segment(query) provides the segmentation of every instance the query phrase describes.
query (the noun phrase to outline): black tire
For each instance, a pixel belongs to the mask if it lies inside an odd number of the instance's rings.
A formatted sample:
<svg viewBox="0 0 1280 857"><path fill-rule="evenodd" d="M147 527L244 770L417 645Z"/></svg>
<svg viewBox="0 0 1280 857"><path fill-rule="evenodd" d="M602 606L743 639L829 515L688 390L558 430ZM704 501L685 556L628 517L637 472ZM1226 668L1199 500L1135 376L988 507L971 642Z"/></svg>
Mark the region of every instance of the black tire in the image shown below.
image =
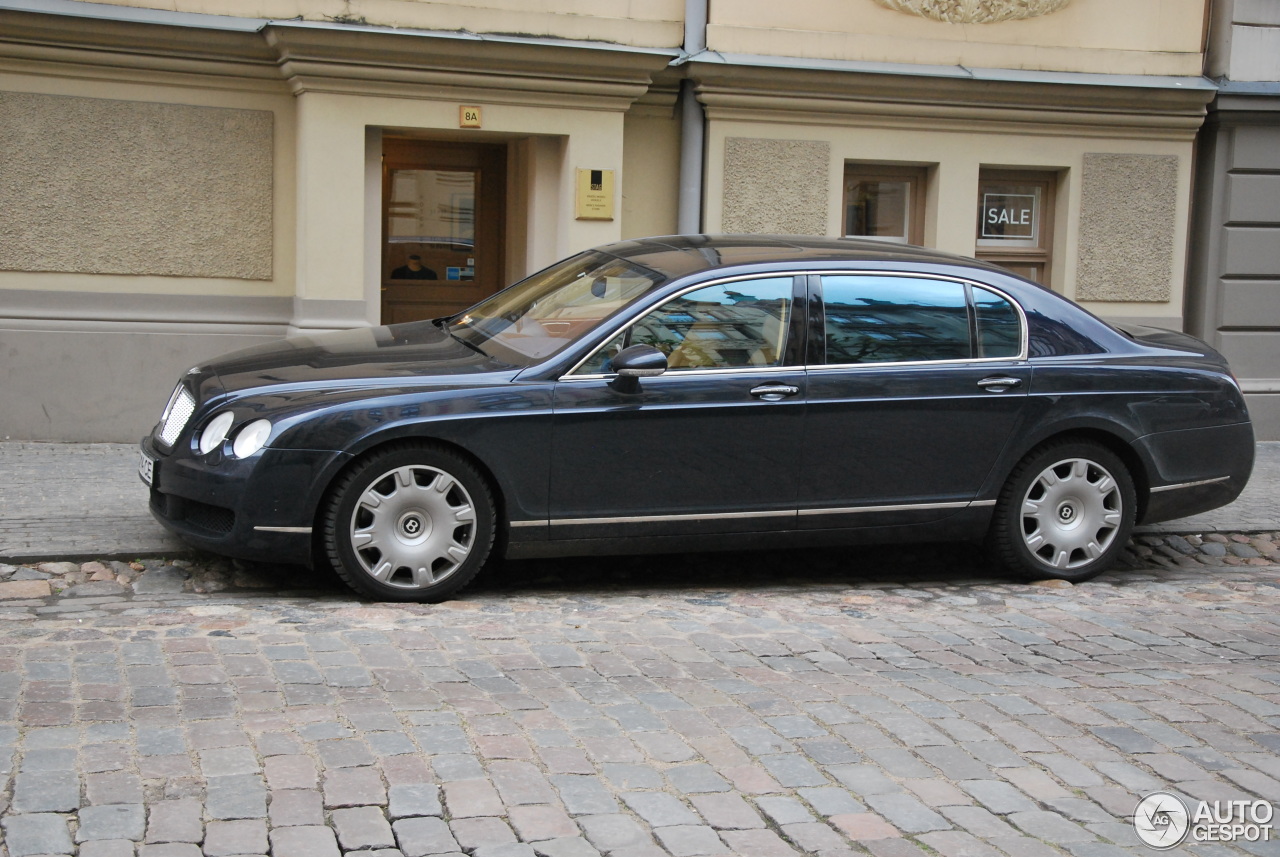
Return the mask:
<svg viewBox="0 0 1280 857"><path fill-rule="evenodd" d="M1128 542L1134 524L1137 501L1132 477L1121 459L1105 447L1089 441L1059 441L1036 447L1013 469L1000 494L989 530L988 548L995 558L1013 573L1034 579L1058 579L1077 582L1092 578L1111 567Z"/></svg>
<svg viewBox="0 0 1280 857"><path fill-rule="evenodd" d="M496 504L488 482L468 460L445 448L399 444L385 447L359 461L336 482L327 497L322 516L323 546L337 574L354 590L377 600L435 602L447 599L471 582L485 565L495 544Z"/></svg>

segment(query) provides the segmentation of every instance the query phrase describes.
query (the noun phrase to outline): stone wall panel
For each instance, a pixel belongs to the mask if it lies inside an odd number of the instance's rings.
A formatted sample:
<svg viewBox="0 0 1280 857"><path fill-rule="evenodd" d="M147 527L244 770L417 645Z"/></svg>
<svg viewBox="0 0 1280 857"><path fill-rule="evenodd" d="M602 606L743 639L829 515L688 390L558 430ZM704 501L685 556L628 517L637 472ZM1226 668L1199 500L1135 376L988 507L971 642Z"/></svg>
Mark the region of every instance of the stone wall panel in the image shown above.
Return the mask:
<svg viewBox="0 0 1280 857"><path fill-rule="evenodd" d="M0 92L0 270L271 280L273 260L273 113L265 111L8 92Z"/></svg>
<svg viewBox="0 0 1280 857"><path fill-rule="evenodd" d="M1083 165L1078 268L1076 296L1078 300L1152 302L1164 302L1171 299L1175 236L1177 226L1178 156L1085 153Z"/></svg>
<svg viewBox="0 0 1280 857"><path fill-rule="evenodd" d="M730 137L726 139L724 178L725 189L722 228L727 233L821 235L826 233L830 144L824 141L784 140Z"/></svg>

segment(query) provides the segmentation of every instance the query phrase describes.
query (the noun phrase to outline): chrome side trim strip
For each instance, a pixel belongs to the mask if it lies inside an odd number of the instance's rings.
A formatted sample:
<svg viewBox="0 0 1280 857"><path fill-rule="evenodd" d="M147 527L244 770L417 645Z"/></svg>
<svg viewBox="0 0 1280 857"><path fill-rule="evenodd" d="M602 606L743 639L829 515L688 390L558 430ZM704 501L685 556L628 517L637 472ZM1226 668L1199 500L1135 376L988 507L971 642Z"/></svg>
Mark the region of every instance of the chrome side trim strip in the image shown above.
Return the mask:
<svg viewBox="0 0 1280 857"><path fill-rule="evenodd" d="M679 514L644 516L603 517L595 518L556 519L547 522L552 525L585 525L605 523L639 523L756 518L779 517L795 517L796 510L741 512L701 514Z"/></svg>
<svg viewBox="0 0 1280 857"><path fill-rule="evenodd" d="M538 526L545 524L554 526L685 521L767 518L894 511L921 511L975 507L995 505L995 500L964 501L928 504L908 504L815 509L693 514L684 514L556 519L545 521L512 521L509 526L516 527Z"/></svg>
<svg viewBox="0 0 1280 857"><path fill-rule="evenodd" d="M967 501L929 504L908 504L816 509L805 509L799 510L799 515L804 516L836 514L851 514L869 512L904 511L920 511L968 507L972 504Z"/></svg>
<svg viewBox="0 0 1280 857"><path fill-rule="evenodd" d="M1229 475L1220 477L1170 485L1151 488L1149 493L1157 493L1171 490L1182 489L1221 482L1227 481L1231 478Z"/></svg>
<svg viewBox="0 0 1280 857"><path fill-rule="evenodd" d="M787 373L792 374L802 374L805 370L805 366L797 364L782 366L745 366L731 367L669 370L661 376L653 377L682 377L735 374L747 375ZM615 378L615 374L599 374L567 375L561 377L560 382L596 381ZM592 352L583 362L596 353Z"/></svg>
<svg viewBox="0 0 1280 857"><path fill-rule="evenodd" d="M262 526L255 526L253 530L261 532L269 532L295 534L309 534L313 532L313 527L284 527Z"/></svg>

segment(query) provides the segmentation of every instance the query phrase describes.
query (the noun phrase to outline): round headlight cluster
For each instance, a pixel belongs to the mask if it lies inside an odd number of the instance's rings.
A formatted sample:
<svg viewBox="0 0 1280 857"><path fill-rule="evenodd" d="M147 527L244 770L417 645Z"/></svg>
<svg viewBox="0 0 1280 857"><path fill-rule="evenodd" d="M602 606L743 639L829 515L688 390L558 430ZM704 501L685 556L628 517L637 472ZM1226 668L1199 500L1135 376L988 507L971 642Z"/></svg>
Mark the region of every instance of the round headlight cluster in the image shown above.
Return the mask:
<svg viewBox="0 0 1280 857"><path fill-rule="evenodd" d="M245 458L259 451L266 444L271 432L271 422L265 419L258 419L245 426L237 435L233 444L233 451L237 458Z"/></svg>
<svg viewBox="0 0 1280 857"><path fill-rule="evenodd" d="M270 436L272 425L268 419L257 419L244 426L236 433L232 446L233 455L238 458L247 458L263 448ZM216 416L206 425L199 438L198 446L201 453L207 455L221 448L228 436L235 421L234 412L224 411Z"/></svg>
<svg viewBox="0 0 1280 857"><path fill-rule="evenodd" d="M234 420L234 414L230 411L225 411L214 418L204 429L200 436L199 443L200 452L206 455L220 447L225 440Z"/></svg>

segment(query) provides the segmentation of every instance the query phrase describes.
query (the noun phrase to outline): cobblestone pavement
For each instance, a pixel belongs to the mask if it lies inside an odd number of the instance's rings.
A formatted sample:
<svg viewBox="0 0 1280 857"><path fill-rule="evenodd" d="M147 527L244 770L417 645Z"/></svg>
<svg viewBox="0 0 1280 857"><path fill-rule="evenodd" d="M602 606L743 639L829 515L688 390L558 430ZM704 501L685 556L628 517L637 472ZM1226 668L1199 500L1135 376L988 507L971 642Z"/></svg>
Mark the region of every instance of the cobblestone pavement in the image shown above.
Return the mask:
<svg viewBox="0 0 1280 857"><path fill-rule="evenodd" d="M0 482L6 489L0 493L0 558L132 557L187 553L186 545L158 525L149 513L147 490L137 476L138 452L134 445L113 443L81 444L0 442Z"/></svg>
<svg viewBox="0 0 1280 857"><path fill-rule="evenodd" d="M326 578L291 569L240 567L219 559L0 567L0 815L8 857L60 854L88 857L293 857L469 855L476 857L619 857L794 854L958 857L1145 854L1128 821L1139 796L1163 788L1192 799L1280 799L1280 567L1270 563L1280 534L1258 536L1140 537L1122 569L1085 584L1026 584L990 577L979 555L960 547L510 563L460 600L436 606L362 604ZM1189 844L1172 854L1277 854L1277 844Z"/></svg>

